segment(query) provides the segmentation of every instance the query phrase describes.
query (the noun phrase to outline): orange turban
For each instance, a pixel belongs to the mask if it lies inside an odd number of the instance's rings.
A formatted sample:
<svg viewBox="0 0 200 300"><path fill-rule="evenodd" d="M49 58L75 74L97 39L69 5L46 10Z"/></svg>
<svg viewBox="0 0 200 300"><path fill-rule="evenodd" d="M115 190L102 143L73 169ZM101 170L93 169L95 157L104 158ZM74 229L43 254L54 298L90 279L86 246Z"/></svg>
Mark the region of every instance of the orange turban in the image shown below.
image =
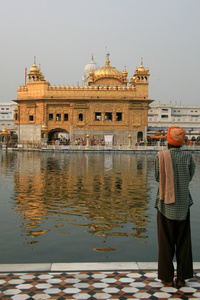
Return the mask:
<svg viewBox="0 0 200 300"><path fill-rule="evenodd" d="M184 142L185 138L185 132L181 127L177 127L173 126L169 128L167 133L167 137L168 143L174 146L178 146L182 144Z"/></svg>

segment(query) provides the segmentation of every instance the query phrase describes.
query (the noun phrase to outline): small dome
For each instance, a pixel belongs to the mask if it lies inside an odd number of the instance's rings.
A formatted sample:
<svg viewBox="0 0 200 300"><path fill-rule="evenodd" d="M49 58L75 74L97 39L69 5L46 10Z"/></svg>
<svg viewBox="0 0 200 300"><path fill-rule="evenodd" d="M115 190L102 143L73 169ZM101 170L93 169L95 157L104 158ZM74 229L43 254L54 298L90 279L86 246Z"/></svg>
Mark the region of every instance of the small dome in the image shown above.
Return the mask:
<svg viewBox="0 0 200 300"><path fill-rule="evenodd" d="M88 80L90 76L90 72L94 72L99 69L99 66L95 63L93 59L93 55L92 54L92 59L90 63L86 65L84 69L84 73L82 77L83 86L84 84L85 86L88 82Z"/></svg>
<svg viewBox="0 0 200 300"><path fill-rule="evenodd" d="M32 67L30 69L28 76L29 81L44 81L44 76L40 69L40 67L38 68L36 64L36 57L34 57L34 63Z"/></svg>
<svg viewBox="0 0 200 300"><path fill-rule="evenodd" d="M33 65L30 69L30 73L40 73L40 69L37 67L36 62L36 57L34 57L34 64Z"/></svg>
<svg viewBox="0 0 200 300"><path fill-rule="evenodd" d="M43 130L47 130L47 125L44 123L42 126L42 130L45 131Z"/></svg>
<svg viewBox="0 0 200 300"><path fill-rule="evenodd" d="M139 72L145 71L145 68L141 65L138 69L138 71L141 71Z"/></svg>
<svg viewBox="0 0 200 300"><path fill-rule="evenodd" d="M141 60L141 64L139 68L138 69L139 72L144 72L145 71L145 67L144 69L142 58Z"/></svg>
<svg viewBox="0 0 200 300"><path fill-rule="evenodd" d="M2 134L7 134L7 130L4 124L4 128L2 130Z"/></svg>
<svg viewBox="0 0 200 300"><path fill-rule="evenodd" d="M32 67L30 69L30 73L40 73L40 71L38 67L37 67L35 63L34 63Z"/></svg>

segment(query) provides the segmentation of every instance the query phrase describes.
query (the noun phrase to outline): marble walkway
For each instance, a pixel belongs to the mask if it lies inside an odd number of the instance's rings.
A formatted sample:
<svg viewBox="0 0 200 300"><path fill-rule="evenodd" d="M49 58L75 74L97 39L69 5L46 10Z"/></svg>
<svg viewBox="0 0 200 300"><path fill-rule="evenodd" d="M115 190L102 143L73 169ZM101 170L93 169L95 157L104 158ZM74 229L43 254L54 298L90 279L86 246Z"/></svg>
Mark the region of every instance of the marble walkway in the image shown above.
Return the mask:
<svg viewBox="0 0 200 300"><path fill-rule="evenodd" d="M60 300L65 299L88 299L92 300L101 299L118 299L122 300L129 299L172 299L176 298L183 299L200 299L200 263L194 263L194 278L187 281L185 287L180 288L164 286L157 278L157 263L137 263L132 262L128 263L79 263L63 264L59 263L49 264L16 264L12 265L0 264L0 299L12 299L16 300L37 299L39 300L54 299Z"/></svg>

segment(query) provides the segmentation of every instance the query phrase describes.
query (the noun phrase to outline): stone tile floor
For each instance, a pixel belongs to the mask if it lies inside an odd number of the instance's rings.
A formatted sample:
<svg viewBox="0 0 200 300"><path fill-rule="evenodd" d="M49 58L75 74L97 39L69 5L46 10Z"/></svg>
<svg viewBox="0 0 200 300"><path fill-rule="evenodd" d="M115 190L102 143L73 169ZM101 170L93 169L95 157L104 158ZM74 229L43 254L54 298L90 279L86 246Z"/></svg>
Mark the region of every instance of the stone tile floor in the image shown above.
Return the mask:
<svg viewBox="0 0 200 300"><path fill-rule="evenodd" d="M122 300L129 299L172 299L176 298L183 299L200 299L200 270L195 270L193 279L187 281L186 286L180 289L164 286L157 278L157 271L153 270L134 270L125 271L122 270L118 271L80 271L42 272L9 272L0 273L0 299L5 300L11 299L15 300L38 299L38 300L55 299L59 300L66 299L88 299L92 300L101 299L118 299Z"/></svg>

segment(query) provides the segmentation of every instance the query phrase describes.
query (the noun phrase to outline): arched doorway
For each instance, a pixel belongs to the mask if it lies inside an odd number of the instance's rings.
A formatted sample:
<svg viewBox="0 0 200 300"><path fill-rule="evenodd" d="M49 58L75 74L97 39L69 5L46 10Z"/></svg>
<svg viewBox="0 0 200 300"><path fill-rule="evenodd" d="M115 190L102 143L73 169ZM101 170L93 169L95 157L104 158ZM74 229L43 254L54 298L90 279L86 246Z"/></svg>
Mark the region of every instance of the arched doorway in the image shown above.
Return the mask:
<svg viewBox="0 0 200 300"><path fill-rule="evenodd" d="M54 144L54 143L61 144L69 144L70 142L70 136L68 132L64 129L58 128L54 129L53 129L49 131L48 136L48 142L50 142Z"/></svg>
<svg viewBox="0 0 200 300"><path fill-rule="evenodd" d="M143 132L138 132L137 137L137 142L139 142L143 140Z"/></svg>

